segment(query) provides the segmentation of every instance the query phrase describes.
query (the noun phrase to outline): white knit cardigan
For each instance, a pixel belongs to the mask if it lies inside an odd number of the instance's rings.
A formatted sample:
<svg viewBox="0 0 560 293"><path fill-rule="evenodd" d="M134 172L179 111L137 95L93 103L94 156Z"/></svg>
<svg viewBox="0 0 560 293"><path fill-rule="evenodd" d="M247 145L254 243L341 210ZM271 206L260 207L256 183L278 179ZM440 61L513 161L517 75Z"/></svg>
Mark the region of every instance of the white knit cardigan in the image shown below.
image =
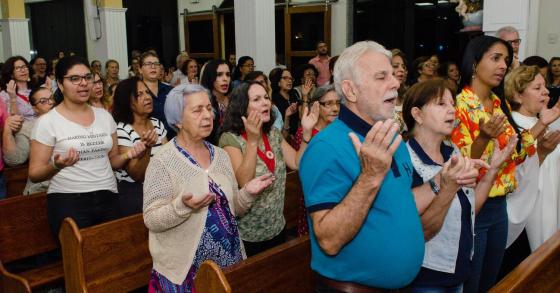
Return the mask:
<svg viewBox="0 0 560 293"><path fill-rule="evenodd" d="M163 146L160 150L151 160L147 168L144 185L144 199L143 214L145 224L149 230L149 247L153 262L153 268L172 282L176 284L182 284L192 264L206 222L208 207L197 210L193 210L185 206L181 199L181 193L201 190L207 182L205 178L205 170L193 164L182 154L178 151L172 141ZM234 215L245 213L255 199L243 190L239 190L232 166L229 157L225 151L218 147L214 147L215 152L214 159L207 170L208 176L218 184L226 195L231 210ZM246 252L242 251L244 258Z"/></svg>

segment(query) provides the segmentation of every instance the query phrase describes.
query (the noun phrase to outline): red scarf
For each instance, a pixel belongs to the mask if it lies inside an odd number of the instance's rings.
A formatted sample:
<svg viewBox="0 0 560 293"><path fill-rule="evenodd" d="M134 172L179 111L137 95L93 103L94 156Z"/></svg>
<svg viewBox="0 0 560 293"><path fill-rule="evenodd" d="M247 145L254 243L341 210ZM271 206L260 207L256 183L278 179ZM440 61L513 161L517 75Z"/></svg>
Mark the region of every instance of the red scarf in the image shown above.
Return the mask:
<svg viewBox="0 0 560 293"><path fill-rule="evenodd" d="M16 95L20 98L27 103L29 103L29 101L28 97L25 96L18 93Z"/></svg>
<svg viewBox="0 0 560 293"><path fill-rule="evenodd" d="M275 167L275 157L270 145L268 137L266 133L262 133L263 143L264 141L265 152L261 151L257 146L257 154L259 157L265 164L271 173L274 173ZM244 131L241 135L247 142L247 135Z"/></svg>

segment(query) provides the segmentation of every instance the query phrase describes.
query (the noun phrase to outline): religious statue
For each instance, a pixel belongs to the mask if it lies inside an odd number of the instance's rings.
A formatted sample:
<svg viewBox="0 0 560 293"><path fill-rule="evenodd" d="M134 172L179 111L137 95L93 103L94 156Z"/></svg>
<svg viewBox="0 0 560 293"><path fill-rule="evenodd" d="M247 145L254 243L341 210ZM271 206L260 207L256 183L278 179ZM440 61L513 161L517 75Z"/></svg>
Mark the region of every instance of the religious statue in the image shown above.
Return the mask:
<svg viewBox="0 0 560 293"><path fill-rule="evenodd" d="M483 0L452 0L449 2L459 3L455 10L462 17L465 28L461 31L476 30L481 30L482 26L483 14Z"/></svg>

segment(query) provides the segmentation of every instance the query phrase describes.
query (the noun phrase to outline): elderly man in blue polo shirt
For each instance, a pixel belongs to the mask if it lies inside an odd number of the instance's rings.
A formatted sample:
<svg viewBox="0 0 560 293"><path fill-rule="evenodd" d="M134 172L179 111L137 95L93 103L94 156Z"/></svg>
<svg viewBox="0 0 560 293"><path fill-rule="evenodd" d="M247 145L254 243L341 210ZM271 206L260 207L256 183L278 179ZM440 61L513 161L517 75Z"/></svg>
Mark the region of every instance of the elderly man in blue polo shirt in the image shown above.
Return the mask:
<svg viewBox="0 0 560 293"><path fill-rule="evenodd" d="M305 197L305 204L309 213L312 256L311 267L317 274L317 292L374 292L405 287L415 278L421 266L424 253L424 238L420 220L411 189L413 167L406 147L398 133L398 125L392 120L399 83L392 74L391 53L378 43L365 40L345 49L338 59L334 71L335 89L344 101L337 119L313 138L301 160L299 171Z"/></svg>

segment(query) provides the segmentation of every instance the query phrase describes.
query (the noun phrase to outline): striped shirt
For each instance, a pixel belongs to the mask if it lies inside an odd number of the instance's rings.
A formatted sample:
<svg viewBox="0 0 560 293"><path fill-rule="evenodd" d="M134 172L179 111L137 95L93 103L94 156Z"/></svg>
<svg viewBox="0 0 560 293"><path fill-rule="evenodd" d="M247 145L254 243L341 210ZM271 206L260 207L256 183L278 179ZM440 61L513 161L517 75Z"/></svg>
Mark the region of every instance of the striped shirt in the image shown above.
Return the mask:
<svg viewBox="0 0 560 293"><path fill-rule="evenodd" d="M117 126L118 146L133 147L134 144L141 139L140 135L133 129L132 125L119 122ZM155 118L151 117L150 119L158 135L158 140L156 144L151 148L151 157L155 155L159 150L162 145L162 141L166 138L167 132L165 128L163 123L159 120ZM116 177L118 181L136 182L127 174L126 169L120 169L115 172Z"/></svg>

